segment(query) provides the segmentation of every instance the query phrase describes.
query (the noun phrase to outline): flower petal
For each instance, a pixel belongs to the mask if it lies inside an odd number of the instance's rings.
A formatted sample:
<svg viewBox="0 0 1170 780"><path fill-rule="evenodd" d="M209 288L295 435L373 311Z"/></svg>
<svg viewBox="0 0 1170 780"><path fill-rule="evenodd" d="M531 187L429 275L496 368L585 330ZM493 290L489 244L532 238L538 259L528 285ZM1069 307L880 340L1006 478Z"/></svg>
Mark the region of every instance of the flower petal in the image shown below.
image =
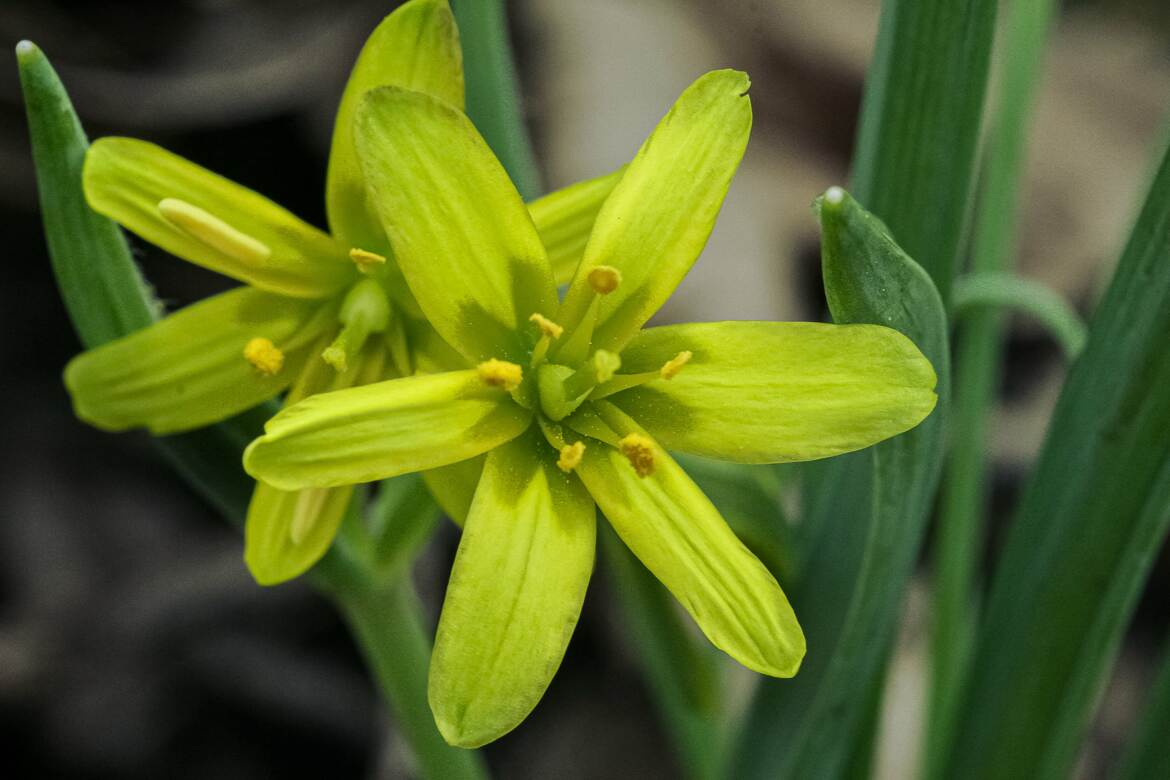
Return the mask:
<svg viewBox="0 0 1170 780"><path fill-rule="evenodd" d="M864 448L914 427L934 409L936 376L930 363L907 337L893 329L872 325L835 325L816 323L724 322L659 327L641 331L622 354L623 372L655 371L680 352L689 351L694 354L672 380L659 379L608 398L633 418L666 448L744 463L767 463L812 460Z"/></svg>
<svg viewBox="0 0 1170 780"><path fill-rule="evenodd" d="M305 572L327 552L343 519L354 489L350 486L331 488L314 488L292 492L283 491L258 481L249 506L245 526L245 561L257 584L276 585L296 577Z"/></svg>
<svg viewBox="0 0 1170 780"><path fill-rule="evenodd" d="M654 471L649 476L639 477L630 462L616 448L591 440L576 471L624 543L675 596L712 643L749 668L770 676L791 677L796 673L805 652L804 636L788 601L772 574L734 535L716 509L680 466L662 449L653 444ZM638 432L636 425L626 425L620 433Z"/></svg>
<svg viewBox="0 0 1170 780"><path fill-rule="evenodd" d="M87 154L83 172L84 193L90 206L150 242L183 259L270 292L303 298L326 297L354 279L356 271L345 253L329 236L262 196L150 143L128 138L104 138L93 143Z"/></svg>
<svg viewBox="0 0 1170 780"><path fill-rule="evenodd" d="M465 523L484 465L485 455L423 472L422 476L427 488L443 511L452 521L461 527Z"/></svg>
<svg viewBox="0 0 1170 780"><path fill-rule="evenodd" d="M594 295L587 273L597 265L609 265L621 271L621 285L602 299L592 347L618 351L670 296L703 249L745 148L753 121L746 73L722 69L700 77L681 96L642 147L602 207L580 265L556 321L569 329L583 319Z"/></svg>
<svg viewBox="0 0 1170 780"><path fill-rule="evenodd" d="M429 94L462 109L464 97L462 52L454 18L446 0L411 0L394 11L375 28L362 49L345 88L336 117L327 178L327 211L332 233L348 245L374 251L382 250L387 242L377 217L366 201L366 188L353 142L353 120L358 104L366 92L379 86L394 85Z"/></svg>
<svg viewBox="0 0 1170 780"><path fill-rule="evenodd" d="M557 285L566 284L571 281L584 252L599 210L624 173L624 167L607 175L579 182L548 194L529 203L528 208L545 248Z"/></svg>
<svg viewBox="0 0 1170 780"><path fill-rule="evenodd" d="M555 286L544 250L528 212L507 175L467 117L457 109L428 95L386 86L369 93L356 115L356 146L370 192L406 280L431 324L449 343L474 362L497 357L522 362L527 347L517 331L533 312L550 312L556 303Z"/></svg>
<svg viewBox="0 0 1170 780"><path fill-rule="evenodd" d="M500 737L518 725L535 708L559 666L579 616L594 562L596 529L595 506L579 480L556 469L551 450L534 430L490 453L464 529L439 622L430 673L429 698L438 728L450 744L474 748Z"/></svg>
<svg viewBox="0 0 1170 780"><path fill-rule="evenodd" d="M78 417L100 428L116 431L143 425L156 435L192 429L228 418L277 394L290 384L309 354L309 347L329 323L331 308L318 302L290 299L243 287L224 293L187 307L142 330L79 355L67 365L64 376ZM245 358L244 349L254 337L268 339L285 357L276 373L262 373Z"/></svg>
<svg viewBox="0 0 1170 780"><path fill-rule="evenodd" d="M504 390L485 386L475 370L469 370L391 380L371 385L315 395L281 411L265 425L265 435L253 442L245 452L244 465L251 476L285 490L368 482L410 472L427 470L472 458L518 436L531 424L531 413L514 403Z"/></svg>

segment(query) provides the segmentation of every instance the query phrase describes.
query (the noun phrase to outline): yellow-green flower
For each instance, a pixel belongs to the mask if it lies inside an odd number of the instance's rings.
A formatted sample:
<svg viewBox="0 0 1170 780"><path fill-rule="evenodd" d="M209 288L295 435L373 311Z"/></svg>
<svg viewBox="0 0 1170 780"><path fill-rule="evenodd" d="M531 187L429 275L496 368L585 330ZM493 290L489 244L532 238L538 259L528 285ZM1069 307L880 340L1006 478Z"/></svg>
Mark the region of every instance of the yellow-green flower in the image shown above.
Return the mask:
<svg viewBox="0 0 1170 780"><path fill-rule="evenodd" d="M905 336L881 326L727 321L641 329L685 275L704 246L748 139L752 119L746 74L725 70L707 74L687 89L643 146L601 209L581 262L562 302L540 236L507 176L467 118L450 105L410 90L387 88L369 93L358 113L356 142L371 196L408 283L435 329L475 367L318 395L276 414L244 456L253 476L287 490L352 484L487 456L466 520L440 620L430 674L430 700L440 731L452 744L477 747L520 724L536 704L555 673L577 620L594 561L597 505L633 553L671 590L711 641L750 669L782 678L796 673L806 648L802 631L775 578L741 542L667 449L750 463L807 460L859 449L913 427L933 409L935 376L930 364Z"/></svg>
<svg viewBox="0 0 1170 780"><path fill-rule="evenodd" d="M373 32L359 56L338 108L328 168L326 202L331 234L315 228L264 197L154 145L127 138L102 138L91 147L84 166L84 189L90 205L148 241L188 261L244 282L244 286L188 307L139 332L77 357L64 373L78 416L102 429L115 430L144 426L157 435L183 431L220 421L287 390L290 403L318 393L415 373L465 366L465 361L432 330L403 281L378 218L371 212L353 138L354 114L364 93L386 84L414 89L450 106L463 106L462 54L454 19L445 0L411 0L386 18ZM245 558L257 581L270 585L300 574L322 556L333 540L352 493L352 487L283 491L261 484L254 493L246 524ZM579 258L595 212L617 178L615 174L571 187L530 204L534 220L554 245L566 280Z"/></svg>

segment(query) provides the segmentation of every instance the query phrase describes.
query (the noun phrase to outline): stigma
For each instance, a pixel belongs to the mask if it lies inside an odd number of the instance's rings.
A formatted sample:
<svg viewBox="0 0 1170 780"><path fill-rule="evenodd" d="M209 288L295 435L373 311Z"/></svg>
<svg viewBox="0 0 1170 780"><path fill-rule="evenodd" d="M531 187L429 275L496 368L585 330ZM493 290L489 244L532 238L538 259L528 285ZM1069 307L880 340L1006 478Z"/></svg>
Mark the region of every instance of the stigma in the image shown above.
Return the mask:
<svg viewBox="0 0 1170 780"><path fill-rule="evenodd" d="M386 263L388 259L381 255L355 247L349 250L349 257L355 264L361 273L367 274Z"/></svg>
<svg viewBox="0 0 1170 780"><path fill-rule="evenodd" d="M559 452L560 454L557 464L558 468L566 473L572 472L582 461L586 446L583 441L579 441L561 447Z"/></svg>
<svg viewBox="0 0 1170 780"><path fill-rule="evenodd" d="M589 271L587 279L592 289L600 295L607 295L617 289L620 285L622 278L620 271L612 266L598 265Z"/></svg>
<svg viewBox="0 0 1170 780"><path fill-rule="evenodd" d="M243 350L243 356L255 369L258 373L267 376L274 376L281 371L284 361L284 353L269 339L262 337L255 337L248 341Z"/></svg>
<svg viewBox="0 0 1170 780"><path fill-rule="evenodd" d="M686 350L680 352L673 358L665 363L658 372L662 380L670 380L674 378L690 360L693 356L692 351Z"/></svg>
<svg viewBox="0 0 1170 780"><path fill-rule="evenodd" d="M653 441L647 436L637 433L629 433L618 442L620 451L630 462L639 477L644 478L653 474L655 469L655 453Z"/></svg>
<svg viewBox="0 0 1170 780"><path fill-rule="evenodd" d="M215 250L247 264L258 265L268 260L271 255L271 249L259 240L237 229L204 209L182 200L174 198L165 198L157 204L158 211L165 221L192 238Z"/></svg>
<svg viewBox="0 0 1170 780"><path fill-rule="evenodd" d="M522 367L514 363L493 358L478 364L477 369L479 379L489 386L500 387L507 391L513 390L521 384L523 377Z"/></svg>

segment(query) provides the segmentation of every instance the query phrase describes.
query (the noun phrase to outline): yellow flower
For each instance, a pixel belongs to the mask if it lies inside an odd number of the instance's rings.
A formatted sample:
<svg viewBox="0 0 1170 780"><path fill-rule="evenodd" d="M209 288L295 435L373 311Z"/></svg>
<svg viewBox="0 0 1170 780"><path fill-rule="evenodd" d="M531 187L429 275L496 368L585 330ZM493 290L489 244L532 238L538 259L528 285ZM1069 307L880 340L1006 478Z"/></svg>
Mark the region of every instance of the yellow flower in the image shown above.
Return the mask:
<svg viewBox="0 0 1170 780"><path fill-rule="evenodd" d="M535 706L555 673L575 625L593 566L598 506L624 542L676 596L711 642L751 669L782 678L796 673L806 648L801 628L775 578L733 534L717 510L666 451L675 450L748 463L806 460L862 448L917 425L935 406L934 370L910 340L890 328L806 323L724 322L642 328L690 269L704 246L747 142L752 121L747 76L732 70L704 75L685 91L639 152L600 211L582 260L562 301L542 241L514 187L469 120L455 108L417 92L389 87L371 92L358 113L355 140L371 196L407 282L432 325L474 368L402 379L313 397L276 415L244 455L248 472L283 489L326 488L455 464L486 455L447 590L431 665L430 698L437 725L452 745L481 746L517 726Z"/></svg>

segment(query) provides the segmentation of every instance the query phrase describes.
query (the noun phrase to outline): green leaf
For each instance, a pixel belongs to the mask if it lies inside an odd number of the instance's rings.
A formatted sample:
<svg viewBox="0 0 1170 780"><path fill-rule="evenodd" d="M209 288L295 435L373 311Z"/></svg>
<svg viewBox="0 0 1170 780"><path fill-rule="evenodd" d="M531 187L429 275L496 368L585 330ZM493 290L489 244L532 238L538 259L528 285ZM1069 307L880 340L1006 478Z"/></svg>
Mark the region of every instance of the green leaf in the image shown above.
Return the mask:
<svg viewBox="0 0 1170 780"><path fill-rule="evenodd" d="M453 10L460 30L467 85L467 113L507 171L518 190L525 199L534 199L542 190L539 171L523 119L519 81L513 61L507 26L507 15L503 0L453 0Z"/></svg>
<svg viewBox="0 0 1170 780"><path fill-rule="evenodd" d="M793 604L806 627L810 647L818 648L795 681L782 685L767 681L758 691L738 748L732 776L747 778L813 778L837 776L855 753L856 740L861 736L868 695L884 671L883 664L898 623L902 601L924 533L940 465L943 443L942 415L948 393L947 325L942 303L928 275L899 248L882 224L836 187L821 200L822 252L826 293L836 322L883 324L907 334L930 360L939 376L939 408L917 428L866 451L832 461L825 483L832 488L804 521L820 528L793 592Z"/></svg>
<svg viewBox="0 0 1170 780"><path fill-rule="evenodd" d="M128 138L109 137L97 140L87 153L83 173L83 184L87 201L94 210L113 219L146 240L183 259L268 292L303 298L328 297L358 277L357 271L343 249L332 238L261 195L149 142Z"/></svg>
<svg viewBox="0 0 1170 780"><path fill-rule="evenodd" d="M642 330L622 353L622 371L632 373L655 372L675 355L689 351L691 357L674 378L659 378L609 397L610 401L639 422L667 449L741 463L772 463L811 460L860 449L914 427L934 409L936 376L930 364L908 338L893 329L870 325L845 326L817 323L724 322L675 325Z"/></svg>
<svg viewBox="0 0 1170 780"><path fill-rule="evenodd" d="M1170 754L1166 742L1166 728L1170 721L1170 639L1168 639L1161 654L1160 669L1145 698L1143 713L1137 726L1133 731L1115 775L1116 780L1145 780L1170 777Z"/></svg>
<svg viewBox="0 0 1170 780"><path fill-rule="evenodd" d="M327 176L326 203L330 227L336 237L350 246L383 252L386 240L375 212L367 204L365 183L354 146L354 115L365 93L377 87L392 85L430 94L459 108L463 108L464 90L462 59L458 31L446 0L411 0L395 10L374 29L359 54L342 96L336 116Z"/></svg>
<svg viewBox="0 0 1170 780"><path fill-rule="evenodd" d="M431 666L429 697L439 729L450 744L475 748L494 740L516 727L539 702L560 664L578 619L592 571L596 544L596 509L581 481L555 467L555 455L535 429L489 453L464 529L439 620Z"/></svg>
<svg viewBox="0 0 1170 780"><path fill-rule="evenodd" d="M500 164L465 115L449 105L427 95L387 86L368 93L356 117L357 148L369 189L406 280L435 330L472 362L496 358L525 361L526 347L518 332L533 312L550 313L556 305L556 289L544 250L529 213Z"/></svg>
<svg viewBox="0 0 1170 780"><path fill-rule="evenodd" d="M601 209L578 270L555 319L570 331L585 319L597 296L589 280L589 272L597 266L610 266L620 271L621 285L600 300L592 347L618 352L669 297L693 265L707 241L750 136L752 115L747 74L732 70L718 70L701 76L684 91L647 139Z"/></svg>
<svg viewBox="0 0 1170 780"><path fill-rule="evenodd" d="M1086 347L1072 367L1053 416L1048 435L995 572L949 763L943 769L946 778L1067 777L1130 614L1170 522L1170 395L1165 391L1170 381L1170 263L1170 153L1164 159L1108 291L1094 314Z"/></svg>
<svg viewBox="0 0 1170 780"><path fill-rule="evenodd" d="M1032 317L1045 327L1058 343L1069 358L1075 358L1083 346L1086 338L1086 327L1071 306L1056 292L1042 284L1007 273L981 272L965 275L956 280L953 299L953 312L956 320L979 310L991 308L1016 310Z"/></svg>
<svg viewBox="0 0 1170 780"><path fill-rule="evenodd" d="M284 409L265 424L265 434L250 445L244 455L245 469L254 477L286 490L362 483L443 466L480 455L520 435L531 424L532 413L513 402L503 389L487 387L473 370L398 379L312 396Z"/></svg>
<svg viewBox="0 0 1170 780"><path fill-rule="evenodd" d="M46 240L62 299L83 343L91 348L153 323L160 308L129 254L124 236L116 224L90 210L81 191L81 177L88 141L62 85L42 51L29 41L21 41L16 50L29 128Z"/></svg>
<svg viewBox="0 0 1170 780"><path fill-rule="evenodd" d="M945 302L949 299L968 215L995 23L997 0L884 0L875 55L867 76L853 172L853 193L862 204L885 222L900 245L928 271Z"/></svg>

